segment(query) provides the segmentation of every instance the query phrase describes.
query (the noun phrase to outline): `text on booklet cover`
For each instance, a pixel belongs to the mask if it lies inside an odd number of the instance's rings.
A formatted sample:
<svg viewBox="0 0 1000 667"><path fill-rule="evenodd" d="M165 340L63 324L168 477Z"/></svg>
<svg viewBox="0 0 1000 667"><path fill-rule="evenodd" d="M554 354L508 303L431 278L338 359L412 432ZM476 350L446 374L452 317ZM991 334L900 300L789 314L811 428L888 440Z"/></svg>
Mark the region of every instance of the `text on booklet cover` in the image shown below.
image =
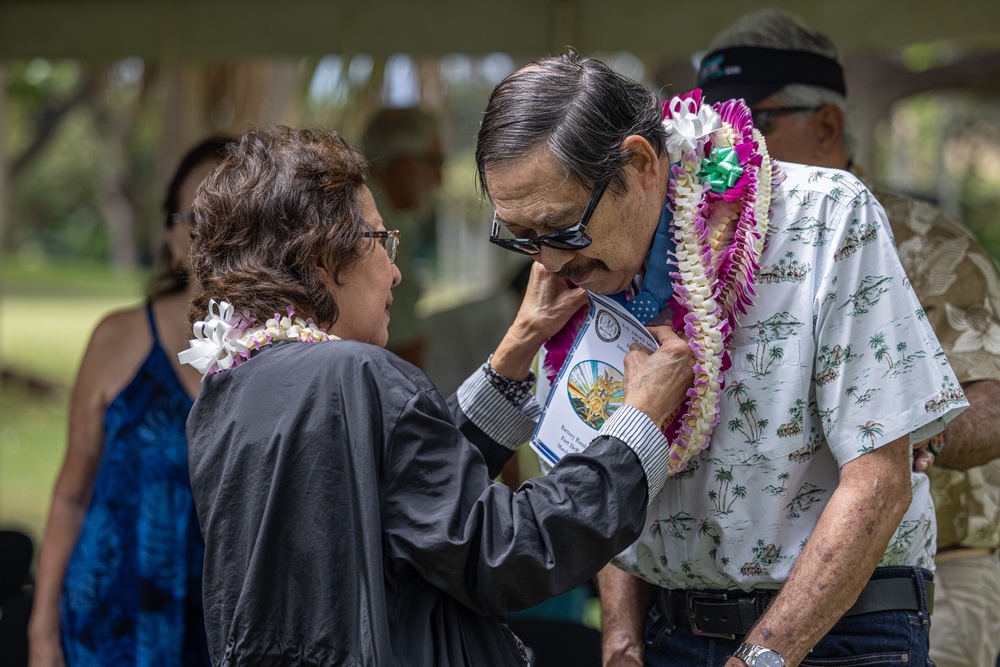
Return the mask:
<svg viewBox="0 0 1000 667"><path fill-rule="evenodd" d="M589 294L590 301L587 316L562 367L554 380L541 416L531 440L531 445L544 460L553 465L565 455L583 451L596 436L603 423L622 405L624 398L624 359L632 342L638 342L654 350L659 346L644 326L618 303L601 295Z"/></svg>

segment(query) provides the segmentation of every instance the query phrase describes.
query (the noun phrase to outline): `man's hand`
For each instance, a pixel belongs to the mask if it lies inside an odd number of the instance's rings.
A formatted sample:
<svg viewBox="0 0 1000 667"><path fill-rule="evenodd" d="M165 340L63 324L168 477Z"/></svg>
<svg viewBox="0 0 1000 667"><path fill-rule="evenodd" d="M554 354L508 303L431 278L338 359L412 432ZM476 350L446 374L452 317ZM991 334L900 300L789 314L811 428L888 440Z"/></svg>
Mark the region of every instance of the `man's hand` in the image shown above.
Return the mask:
<svg viewBox="0 0 1000 667"><path fill-rule="evenodd" d="M625 403L641 410L657 424L663 424L671 417L693 383L693 373L694 361L687 343L668 326L648 328L661 345L655 352L638 343L633 343L624 361Z"/></svg>
<svg viewBox="0 0 1000 667"><path fill-rule="evenodd" d="M570 285L564 280L544 269L542 265L536 262L532 266L528 285L513 327L518 330L522 337L539 345L559 332L579 309L587 303L587 295L584 289Z"/></svg>

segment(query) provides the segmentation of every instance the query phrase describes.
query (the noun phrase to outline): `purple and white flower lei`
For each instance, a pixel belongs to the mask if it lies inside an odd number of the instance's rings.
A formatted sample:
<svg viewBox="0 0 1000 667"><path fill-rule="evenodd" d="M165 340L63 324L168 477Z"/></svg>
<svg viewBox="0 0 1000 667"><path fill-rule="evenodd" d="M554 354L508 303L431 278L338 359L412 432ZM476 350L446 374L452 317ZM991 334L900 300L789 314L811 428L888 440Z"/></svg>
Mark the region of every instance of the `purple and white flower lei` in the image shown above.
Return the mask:
<svg viewBox="0 0 1000 667"><path fill-rule="evenodd" d="M253 351L277 341L290 340L301 342L321 342L340 339L320 328L309 318L295 317L292 305L286 308L286 316L276 313L262 325L254 325L253 319L236 315L234 307L226 301L210 299L207 317L192 325L195 338L189 341L189 349L178 353L179 362L191 365L204 375L217 373L239 365L248 359Z"/></svg>

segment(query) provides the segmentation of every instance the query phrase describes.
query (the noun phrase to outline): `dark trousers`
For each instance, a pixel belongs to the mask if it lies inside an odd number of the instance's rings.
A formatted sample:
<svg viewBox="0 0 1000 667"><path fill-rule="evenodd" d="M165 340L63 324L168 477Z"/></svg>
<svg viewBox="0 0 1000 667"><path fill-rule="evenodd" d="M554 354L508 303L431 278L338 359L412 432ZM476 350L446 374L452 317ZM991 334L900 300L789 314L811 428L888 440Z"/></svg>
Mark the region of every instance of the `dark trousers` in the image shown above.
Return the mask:
<svg viewBox="0 0 1000 667"><path fill-rule="evenodd" d="M845 617L839 620L800 663L804 667L872 667L893 666L924 667L933 665L928 656L930 617L926 602L927 595L922 595L922 609L884 611ZM645 664L649 667L722 667L741 643L742 637L734 640L695 636L689 626L676 623L659 606L654 605L647 616L645 631ZM904 576L918 572L917 587L923 590L925 582L934 579L928 571L911 568L887 567L876 569L872 579Z"/></svg>

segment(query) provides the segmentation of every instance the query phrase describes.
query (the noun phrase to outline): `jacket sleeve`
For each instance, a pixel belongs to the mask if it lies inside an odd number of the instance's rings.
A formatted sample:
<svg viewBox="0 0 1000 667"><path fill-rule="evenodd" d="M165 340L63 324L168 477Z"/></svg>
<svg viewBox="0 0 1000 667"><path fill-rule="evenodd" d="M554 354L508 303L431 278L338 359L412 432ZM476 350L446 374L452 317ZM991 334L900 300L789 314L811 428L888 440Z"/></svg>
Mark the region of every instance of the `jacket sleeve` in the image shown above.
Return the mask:
<svg viewBox="0 0 1000 667"><path fill-rule="evenodd" d="M604 424L609 433L629 433L622 438L600 434L583 453L565 457L546 477L526 481L516 493L501 484L491 484L491 476L479 448L471 444L452 420L447 406L435 391L419 391L406 403L390 436L385 483L385 541L388 561L396 567L411 566L420 576L479 614L492 615L529 606L568 590L591 577L615 555L637 538L644 522L649 494L659 492L665 477L665 440L650 420L634 409L622 408Z"/></svg>
<svg viewBox="0 0 1000 667"><path fill-rule="evenodd" d="M529 439L536 425L540 407L533 395L529 395L527 405L517 406L490 383L480 367L470 376L448 400L448 407L452 420L466 438L480 450L487 464L490 478L495 478L514 452Z"/></svg>

